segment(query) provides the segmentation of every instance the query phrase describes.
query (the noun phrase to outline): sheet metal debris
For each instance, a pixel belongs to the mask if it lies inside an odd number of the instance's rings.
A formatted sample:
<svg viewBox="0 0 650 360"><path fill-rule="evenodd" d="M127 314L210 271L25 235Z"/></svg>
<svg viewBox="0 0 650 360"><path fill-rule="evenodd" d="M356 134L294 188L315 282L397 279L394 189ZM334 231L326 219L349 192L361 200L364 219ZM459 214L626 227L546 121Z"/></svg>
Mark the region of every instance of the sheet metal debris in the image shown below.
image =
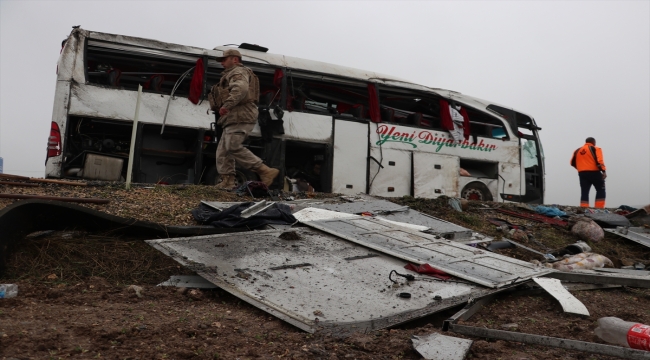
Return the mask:
<svg viewBox="0 0 650 360"><path fill-rule="evenodd" d="M456 306L474 298L486 296L496 291L471 284L431 280L399 281L399 286L393 286L389 279L390 271L403 269L403 261L377 251L371 251L372 257L367 257L369 250L361 246L309 228L293 228L301 240L281 240L282 230L253 231L222 236L204 236L188 238L147 240L149 244L231 294L299 328L309 332L320 330L338 335L359 331L368 331L389 327ZM412 295L410 299L399 298L397 294L407 292ZM312 264L295 268L296 264ZM283 266L288 268L276 270L271 269ZM357 257L352 261L345 260Z"/></svg>
<svg viewBox="0 0 650 360"><path fill-rule="evenodd" d="M474 327L450 323L449 326L449 331L465 335L486 338L495 339L560 348L570 350L587 352L628 359L650 359L650 352L615 346L589 342L538 335Z"/></svg>
<svg viewBox="0 0 650 360"><path fill-rule="evenodd" d="M413 336L412 339L414 349L425 359L430 360L461 360L465 358L468 353L473 341L471 340L448 336L443 335L436 333L434 333L427 336Z"/></svg>
<svg viewBox="0 0 650 360"><path fill-rule="evenodd" d="M544 275L554 271L548 268L538 267L530 263L475 248L456 242L386 223L368 217L325 220L303 221L304 224L347 240L367 247L420 265L427 263L451 275L489 287L498 288L515 283L529 280L533 277Z"/></svg>
<svg viewBox="0 0 650 360"><path fill-rule="evenodd" d="M245 210L241 212L240 216L243 218L248 218L264 211L273 205L276 202L269 202L268 204L266 200L262 200L262 201L255 203Z"/></svg>
<svg viewBox="0 0 650 360"><path fill-rule="evenodd" d="M470 242L491 241L491 239L474 232L468 229L444 220L433 217L388 201L375 198L371 196L361 194L352 202L337 204L313 204L309 206L319 208L353 214L368 212L379 215L388 220L423 226L431 229L431 233L448 239L463 242Z"/></svg>
<svg viewBox="0 0 650 360"><path fill-rule="evenodd" d="M320 220L343 219L358 219L363 218L363 216L333 211L312 207L307 207L293 214L298 221L303 222ZM389 220L381 217L373 217L376 219L395 225L409 228L418 231L422 231L429 230L430 228L423 226Z"/></svg>
<svg viewBox="0 0 650 360"><path fill-rule="evenodd" d="M603 229L604 231L620 236L644 246L650 247L650 229L642 227L628 227L630 228L623 227L619 227L615 229Z"/></svg>
<svg viewBox="0 0 650 360"><path fill-rule="evenodd" d="M588 270L582 270L580 271L564 272L558 271L545 275L545 277L554 278L564 281L597 284L616 285L643 288L650 288L650 279L646 276L631 276L618 273L605 273Z"/></svg>
<svg viewBox="0 0 650 360"><path fill-rule="evenodd" d="M560 281L561 280L545 278L533 278L533 281L536 283L557 300L558 300L562 307L564 312L581 315L588 316L590 315L588 310L585 305L576 298L563 287Z"/></svg>
<svg viewBox="0 0 650 360"><path fill-rule="evenodd" d="M615 273L633 276L650 276L650 271L642 270L629 269L607 268L596 268L598 269L593 269L598 272Z"/></svg>

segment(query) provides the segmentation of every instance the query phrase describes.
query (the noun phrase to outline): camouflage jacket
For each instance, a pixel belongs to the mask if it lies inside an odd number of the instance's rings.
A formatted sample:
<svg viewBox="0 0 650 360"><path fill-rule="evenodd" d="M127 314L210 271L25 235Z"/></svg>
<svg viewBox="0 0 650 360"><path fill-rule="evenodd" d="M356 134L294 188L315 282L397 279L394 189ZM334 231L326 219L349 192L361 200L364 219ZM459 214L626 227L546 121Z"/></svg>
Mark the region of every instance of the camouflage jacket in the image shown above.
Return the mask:
<svg viewBox="0 0 650 360"><path fill-rule="evenodd" d="M222 107L228 109L229 113L221 117L218 122L219 125L224 126L233 123L253 123L257 121L257 103L259 99L259 82L256 75L248 68L242 65L238 65L224 71L218 84L213 86L209 98L211 107L213 111L218 111Z"/></svg>

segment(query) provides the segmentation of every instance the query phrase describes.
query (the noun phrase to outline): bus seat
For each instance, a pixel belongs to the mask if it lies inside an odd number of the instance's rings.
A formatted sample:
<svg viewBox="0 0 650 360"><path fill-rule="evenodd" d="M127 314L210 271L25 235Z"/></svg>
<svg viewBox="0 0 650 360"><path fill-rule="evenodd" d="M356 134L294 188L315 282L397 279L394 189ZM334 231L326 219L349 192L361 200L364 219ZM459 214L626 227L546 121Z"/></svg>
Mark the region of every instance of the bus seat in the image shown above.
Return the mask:
<svg viewBox="0 0 650 360"><path fill-rule="evenodd" d="M148 81L143 85L143 88L155 91L156 92L161 92L162 88L162 84L164 80L164 76L162 75L152 75Z"/></svg>
<svg viewBox="0 0 650 360"><path fill-rule="evenodd" d="M119 83L122 72L118 69L110 69L108 73L108 85L115 87L119 87Z"/></svg>
<svg viewBox="0 0 650 360"><path fill-rule="evenodd" d="M413 120L409 123L411 123L417 126L427 127L428 128L432 127L432 121L424 117L422 113L418 112L417 112L410 115L408 116Z"/></svg>
<svg viewBox="0 0 650 360"><path fill-rule="evenodd" d="M394 116L394 109L386 108L381 108L380 111L381 118L382 122L393 122L395 121Z"/></svg>
<svg viewBox="0 0 650 360"><path fill-rule="evenodd" d="M350 114L354 116L356 118L366 118L367 116L367 110L365 106L360 104L354 104L351 109L345 112L345 114Z"/></svg>
<svg viewBox="0 0 650 360"><path fill-rule="evenodd" d="M415 125L420 126L420 124L422 120L422 113L417 112L415 113L409 114L406 118L406 123L410 125Z"/></svg>
<svg viewBox="0 0 650 360"><path fill-rule="evenodd" d="M406 124L407 122L407 118L402 116L394 116L394 122L401 124Z"/></svg>

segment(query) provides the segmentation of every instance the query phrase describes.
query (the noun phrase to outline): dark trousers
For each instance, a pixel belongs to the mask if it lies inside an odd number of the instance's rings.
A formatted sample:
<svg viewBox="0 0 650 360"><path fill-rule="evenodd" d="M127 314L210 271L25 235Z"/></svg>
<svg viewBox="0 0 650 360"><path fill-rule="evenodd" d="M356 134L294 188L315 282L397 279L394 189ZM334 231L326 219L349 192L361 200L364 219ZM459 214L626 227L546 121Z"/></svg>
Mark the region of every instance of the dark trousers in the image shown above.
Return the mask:
<svg viewBox="0 0 650 360"><path fill-rule="evenodd" d="M596 202L595 204L597 208L604 208L605 204L606 193L605 188L605 182L600 171L585 171L579 172L579 176L581 191L581 207L589 207L589 195L590 189L593 184L596 190Z"/></svg>

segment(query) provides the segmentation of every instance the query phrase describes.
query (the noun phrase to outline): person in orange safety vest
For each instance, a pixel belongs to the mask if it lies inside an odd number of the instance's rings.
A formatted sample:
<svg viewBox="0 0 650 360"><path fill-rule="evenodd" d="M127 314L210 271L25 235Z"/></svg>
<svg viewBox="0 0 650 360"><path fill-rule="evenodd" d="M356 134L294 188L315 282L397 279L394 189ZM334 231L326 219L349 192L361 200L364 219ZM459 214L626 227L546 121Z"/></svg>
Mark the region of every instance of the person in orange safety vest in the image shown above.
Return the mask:
<svg viewBox="0 0 650 360"><path fill-rule="evenodd" d="M586 143L580 148L574 151L570 164L578 170L581 190L581 196L580 207L589 207L589 192L592 185L596 188L596 193L595 208L604 208L606 196L605 185L605 180L607 176L601 148L595 146L596 142L594 138L588 137L585 141Z"/></svg>

